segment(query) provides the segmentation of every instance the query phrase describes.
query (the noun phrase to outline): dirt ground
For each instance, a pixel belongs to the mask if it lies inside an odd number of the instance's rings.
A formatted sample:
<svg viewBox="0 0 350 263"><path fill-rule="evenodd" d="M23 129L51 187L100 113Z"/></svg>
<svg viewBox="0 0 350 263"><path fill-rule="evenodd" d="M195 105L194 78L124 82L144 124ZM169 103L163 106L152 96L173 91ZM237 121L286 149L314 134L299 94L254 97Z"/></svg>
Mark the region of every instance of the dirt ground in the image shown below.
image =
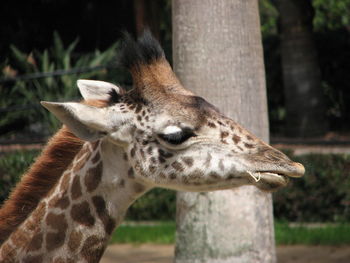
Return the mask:
<svg viewBox="0 0 350 263"><path fill-rule="evenodd" d="M160 245L144 244L140 245L120 244L116 244L108 247L100 263L130 263L134 262L143 263L172 263L174 247L173 245ZM277 258L279 263L350 263L350 246L310 246L296 245L294 246L277 246Z"/></svg>

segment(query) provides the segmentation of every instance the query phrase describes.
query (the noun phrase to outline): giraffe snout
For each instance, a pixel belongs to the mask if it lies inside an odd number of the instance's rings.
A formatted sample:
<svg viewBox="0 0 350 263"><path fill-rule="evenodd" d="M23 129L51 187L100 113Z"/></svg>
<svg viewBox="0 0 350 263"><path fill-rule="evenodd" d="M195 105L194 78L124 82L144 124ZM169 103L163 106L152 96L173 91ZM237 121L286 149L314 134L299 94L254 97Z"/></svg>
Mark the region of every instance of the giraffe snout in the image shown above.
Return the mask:
<svg viewBox="0 0 350 263"><path fill-rule="evenodd" d="M296 162L292 162L290 165L291 169L290 170L286 175L290 177L302 177L304 175L305 171L305 167L300 163Z"/></svg>
<svg viewBox="0 0 350 263"><path fill-rule="evenodd" d="M292 161L290 158L280 151L270 146L259 149L261 150L257 153L259 162L261 165L260 167L262 171L270 172L274 173L288 177L295 177L295 178L304 176L305 170L304 166L300 163Z"/></svg>

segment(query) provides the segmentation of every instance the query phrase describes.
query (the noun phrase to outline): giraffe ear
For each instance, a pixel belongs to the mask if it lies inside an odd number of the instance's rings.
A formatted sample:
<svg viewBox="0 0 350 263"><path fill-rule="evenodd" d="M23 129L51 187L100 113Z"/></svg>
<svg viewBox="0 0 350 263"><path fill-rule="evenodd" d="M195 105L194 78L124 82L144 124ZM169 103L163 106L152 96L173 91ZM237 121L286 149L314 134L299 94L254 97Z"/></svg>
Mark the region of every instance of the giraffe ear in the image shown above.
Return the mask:
<svg viewBox="0 0 350 263"><path fill-rule="evenodd" d="M109 131L111 126L108 120L107 115L107 111L104 109L73 102L65 103L48 102L42 101L41 104L47 109L51 112L73 132L76 136L84 140L90 141L94 141L98 139L104 135Z"/></svg>
<svg viewBox="0 0 350 263"><path fill-rule="evenodd" d="M121 96L125 93L123 89L113 84L108 82L92 80L81 79L77 81L77 85L81 94L85 100L103 100L107 101L118 102L120 97Z"/></svg>

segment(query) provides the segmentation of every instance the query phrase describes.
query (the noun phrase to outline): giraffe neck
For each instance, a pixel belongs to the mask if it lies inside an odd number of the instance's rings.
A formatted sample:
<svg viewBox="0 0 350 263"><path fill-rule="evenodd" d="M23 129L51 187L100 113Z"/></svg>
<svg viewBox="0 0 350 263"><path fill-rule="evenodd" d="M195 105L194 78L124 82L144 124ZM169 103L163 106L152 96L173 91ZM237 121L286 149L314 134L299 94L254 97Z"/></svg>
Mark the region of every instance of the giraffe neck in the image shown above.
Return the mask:
<svg viewBox="0 0 350 263"><path fill-rule="evenodd" d="M82 149L75 158L72 164L63 174L59 182L39 204L33 212L10 236L0 249L0 262L48 262L94 262L98 262L115 227L120 224L122 219L128 208L136 199L151 187L137 181L133 175L128 172L128 166L121 148L100 141L95 143L85 143Z"/></svg>

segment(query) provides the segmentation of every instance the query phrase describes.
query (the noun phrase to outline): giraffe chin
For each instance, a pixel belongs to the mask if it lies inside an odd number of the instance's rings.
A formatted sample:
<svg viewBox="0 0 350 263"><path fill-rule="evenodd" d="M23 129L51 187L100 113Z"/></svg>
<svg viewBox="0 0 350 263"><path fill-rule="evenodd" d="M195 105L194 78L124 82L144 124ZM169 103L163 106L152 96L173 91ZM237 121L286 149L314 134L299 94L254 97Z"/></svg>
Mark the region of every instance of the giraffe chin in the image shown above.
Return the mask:
<svg viewBox="0 0 350 263"><path fill-rule="evenodd" d="M252 177L254 181L254 185L255 185L261 190L268 192L272 192L277 190L288 185L289 180L288 176L281 174L274 173L270 172L255 172L253 173L249 173Z"/></svg>

